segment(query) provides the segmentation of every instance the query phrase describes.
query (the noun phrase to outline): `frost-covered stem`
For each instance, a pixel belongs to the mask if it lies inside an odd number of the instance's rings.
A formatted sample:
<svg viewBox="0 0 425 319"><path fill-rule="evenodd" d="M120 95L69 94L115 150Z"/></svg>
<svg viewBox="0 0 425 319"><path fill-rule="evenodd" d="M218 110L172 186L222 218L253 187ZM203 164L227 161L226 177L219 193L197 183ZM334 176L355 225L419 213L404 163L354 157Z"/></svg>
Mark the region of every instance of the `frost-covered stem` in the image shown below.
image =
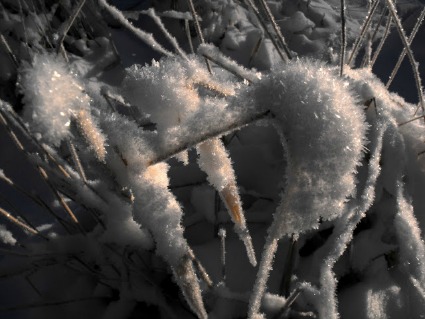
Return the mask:
<svg viewBox="0 0 425 319"><path fill-rule="evenodd" d="M250 55L249 61L248 62L248 66L251 66L251 64L253 60L256 56L261 45L263 41L263 34L261 34L252 51Z"/></svg>
<svg viewBox="0 0 425 319"><path fill-rule="evenodd" d="M374 42L379 31L380 27L381 26L388 11L389 10L385 7L381 14L380 18L377 24L376 25L375 29L372 35L372 43Z"/></svg>
<svg viewBox="0 0 425 319"><path fill-rule="evenodd" d="M209 139L223 135L235 130L240 129L245 126L256 121L264 118L271 114L270 110L256 114L235 122L226 125L222 127L217 127L213 130L194 136L192 136L192 140L185 139L174 145L168 149L164 149L160 154L158 154L150 160L148 164L153 165L165 161L183 151L191 148Z"/></svg>
<svg viewBox="0 0 425 319"><path fill-rule="evenodd" d="M270 8L265 0L260 0L260 2L266 14L272 25L272 26L276 33L278 39L286 54L288 58L288 59L292 59L292 55L288 47L284 37L282 33L281 32L280 28L277 24L271 11Z"/></svg>
<svg viewBox="0 0 425 319"><path fill-rule="evenodd" d="M375 64L378 57L389 34L391 29L392 22L392 18L393 17L389 16L387 21L386 26L384 33L376 50L370 64L370 68L372 68L374 64Z"/></svg>
<svg viewBox="0 0 425 319"><path fill-rule="evenodd" d="M345 12L346 8L345 4L345 0L341 0L341 15L341 38L340 59L340 76L342 77L344 73L345 58L346 44L346 17Z"/></svg>
<svg viewBox="0 0 425 319"><path fill-rule="evenodd" d="M194 0L187 0L188 5L193 18L193 20L198 37L201 44L205 44L205 40L202 32L197 14L195 8L193 1ZM212 72L211 66L208 60L205 60L209 73L211 74Z"/></svg>
<svg viewBox="0 0 425 319"><path fill-rule="evenodd" d="M170 43L171 43L178 54L181 57L187 60L188 58L186 54L181 48L178 43L176 38L172 35L170 33L166 28L162 22L162 21L153 8L149 9L141 12L147 15L152 18L155 23L156 23Z"/></svg>
<svg viewBox="0 0 425 319"><path fill-rule="evenodd" d="M0 113L0 121L4 126L17 147L27 155L25 156L29 156L28 152L25 149L23 145L11 128L6 120L3 115L2 110ZM56 218L58 222L62 225L67 232L69 232L64 220L57 215L51 210L49 206L22 189L23 194L27 195L31 199L45 209ZM55 188L51 184L48 180L47 175L43 169L40 166L36 165L37 170L42 178L44 180L54 193L60 196ZM14 184L15 188L17 186Z"/></svg>
<svg viewBox="0 0 425 319"><path fill-rule="evenodd" d="M267 34L269 38L272 42L276 50L283 62L288 62L289 58L285 55L283 53L273 36L270 32L265 24L257 7L253 1L251 0L244 0L253 11L257 18L260 23L262 30Z"/></svg>
<svg viewBox="0 0 425 319"><path fill-rule="evenodd" d="M303 287L304 286L300 285L299 286L295 288L293 292L290 294L285 303L279 312L279 314L274 317L280 319L286 318L285 317L286 313L290 308L295 301L299 296L301 293L303 289Z"/></svg>
<svg viewBox="0 0 425 319"><path fill-rule="evenodd" d="M186 34L190 49L190 51L193 55L194 52L194 49L192 39L190 32L189 21L190 20L186 19L184 20L185 30Z"/></svg>
<svg viewBox="0 0 425 319"><path fill-rule="evenodd" d="M423 115L416 117L406 121L398 124L399 127L407 124L420 119L425 119L425 116Z"/></svg>
<svg viewBox="0 0 425 319"><path fill-rule="evenodd" d="M222 54L218 48L211 44L204 44L199 46L198 50L197 50L200 55L202 55L223 68L224 69L238 77L243 80L246 80L252 83L258 81L259 79L258 73L249 70L239 65L235 62Z"/></svg>
<svg viewBox="0 0 425 319"><path fill-rule="evenodd" d="M2 113L1 111L0 113L0 121L5 128L7 132L14 142L17 147L26 154L26 151L23 145L17 137L16 135L9 125Z"/></svg>
<svg viewBox="0 0 425 319"><path fill-rule="evenodd" d="M368 33L366 41L365 50L365 51L361 65L361 68L363 68L370 65L371 60L372 48L372 37L370 33Z"/></svg>
<svg viewBox="0 0 425 319"><path fill-rule="evenodd" d="M226 281L226 235L226 231L224 228L220 228L218 232L218 235L220 239L220 254L221 268L222 266L221 272L222 278L221 280L224 284Z"/></svg>
<svg viewBox="0 0 425 319"><path fill-rule="evenodd" d="M17 68L19 65L19 64L18 60L13 52L10 47L7 41L3 35L4 34L0 34L0 40L3 46L14 64Z"/></svg>
<svg viewBox="0 0 425 319"><path fill-rule="evenodd" d="M0 215L1 215L8 219L8 220L22 229L34 235L40 235L38 231L35 229L22 222L18 219L16 218L7 211L4 209L0 207Z"/></svg>
<svg viewBox="0 0 425 319"><path fill-rule="evenodd" d="M298 241L297 237L293 235L290 240L291 242L290 248L288 253L281 284L280 291L280 292L284 294L282 295L286 297L289 295L291 282L291 276L292 278L294 264L297 252Z"/></svg>
<svg viewBox="0 0 425 319"><path fill-rule="evenodd" d="M399 57L397 62L386 84L386 88L388 89L393 81L400 67L403 60L407 53L406 48L403 48L403 50ZM408 42L410 44L411 44L417 33L423 21L425 14L425 7L421 12L413 29L409 37Z"/></svg>
<svg viewBox="0 0 425 319"><path fill-rule="evenodd" d="M418 221L414 213L413 207L404 194L404 190L403 183L400 177L397 183L397 214L395 215L394 222L395 227L400 249L400 258L402 264L410 275L420 283L423 290L425 287L425 245L421 234L421 230L419 226ZM425 298L425 295L421 297Z"/></svg>
<svg viewBox="0 0 425 319"><path fill-rule="evenodd" d="M270 232L266 240L265 247L262 256L257 276L254 285L252 293L250 297L248 309L248 319L253 319L257 316L261 306L262 299L266 289L267 283L268 278L271 270L274 257L277 250L278 244L278 239L276 239L272 231Z"/></svg>
<svg viewBox="0 0 425 319"><path fill-rule="evenodd" d="M406 35L402 26L401 22L399 18L394 4L392 0L386 0L389 9L394 20L399 34L402 41L411 65L413 71L419 99L419 104L423 111L425 111L425 103L424 99L422 86L418 68L418 63L416 62L411 49L409 40Z"/></svg>
<svg viewBox="0 0 425 319"><path fill-rule="evenodd" d="M133 26L118 9L113 6L108 4L106 0L99 0L99 4L109 12L122 26L130 31L139 39L158 52L166 56L174 56L171 52L162 47L154 38L152 34L143 31Z"/></svg>
<svg viewBox="0 0 425 319"><path fill-rule="evenodd" d="M64 198L54 186L50 181L48 176L46 172L42 167L38 166L38 170L40 174L43 178L59 202L66 212L70 217L74 224L75 224L82 234L85 234L85 231L77 218L69 206L66 202Z"/></svg>
<svg viewBox="0 0 425 319"><path fill-rule="evenodd" d="M75 20L84 5L86 1L87 0L80 0L78 4L75 7L70 16L63 26L61 27L60 34L57 44L56 51L57 54L59 54L61 50L62 47L63 49L63 42L68 32Z"/></svg>
<svg viewBox="0 0 425 319"><path fill-rule="evenodd" d="M369 27L372 20L372 18L376 10L379 0L374 0L374 1L363 24L361 30L360 34L356 40L350 55L347 61L346 65L351 65L352 62L355 56L356 56L364 37Z"/></svg>
<svg viewBox="0 0 425 319"><path fill-rule="evenodd" d="M201 292L199 288L198 280L196 277L192 262L190 256L184 256L181 261L179 265L173 268L174 275L181 290L184 296L190 307L196 314L200 319L207 319L208 316L203 304Z"/></svg>
<svg viewBox="0 0 425 319"><path fill-rule="evenodd" d="M202 279L207 285L208 287L212 287L213 286L213 282L210 277L205 268L197 257L196 257L191 249L189 249L188 253L192 260Z"/></svg>
<svg viewBox="0 0 425 319"><path fill-rule="evenodd" d="M87 183L87 179L83 168L77 152L73 143L71 140L68 140L67 142L70 153L74 163L76 169L80 176L81 180L85 183Z"/></svg>
<svg viewBox="0 0 425 319"><path fill-rule="evenodd" d="M331 238L327 239L329 244L326 257L321 268L320 281L321 287L320 292L320 296L323 303L318 309L320 318L324 318L335 319L339 318L336 299L336 288L337 284L336 279L332 270L334 265L346 249L352 239L354 230L358 224L372 204L375 196L375 185L380 173L380 161L384 134L386 130L386 125L378 122L375 134L376 134L375 142L371 151L373 151L369 164L368 177L361 195L359 199L348 208L346 212L337 222Z"/></svg>
<svg viewBox="0 0 425 319"><path fill-rule="evenodd" d="M3 121L6 117L8 121L14 123L12 124L16 127L42 151L58 168L61 172L66 178L70 178L70 174L66 171L65 166L59 163L60 159L56 157L48 151L47 146L41 143L35 138L33 134L30 133L28 129L25 125L20 118L9 105L5 108L0 104L0 120L4 125L5 121ZM17 139L15 134L14 140ZM10 133L14 135L13 131ZM20 141L16 141L15 143L19 142Z"/></svg>

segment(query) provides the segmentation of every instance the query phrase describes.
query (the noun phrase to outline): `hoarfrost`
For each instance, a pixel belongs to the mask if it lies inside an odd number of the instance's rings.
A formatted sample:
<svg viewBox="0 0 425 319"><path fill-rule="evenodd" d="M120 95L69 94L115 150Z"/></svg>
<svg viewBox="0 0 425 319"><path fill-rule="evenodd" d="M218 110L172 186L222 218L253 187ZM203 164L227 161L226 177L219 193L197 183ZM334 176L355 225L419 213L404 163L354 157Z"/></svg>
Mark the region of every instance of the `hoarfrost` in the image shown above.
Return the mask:
<svg viewBox="0 0 425 319"><path fill-rule="evenodd" d="M259 108L270 108L276 117L275 125L280 134L288 161L285 190L282 196L282 201L275 215L276 225L275 231L281 236L293 233L298 233L317 227L320 216L325 220L332 220L341 213L347 197L354 193L355 185L354 174L361 158L365 139L366 125L363 113L349 89L347 82L337 77L336 70L328 67L323 64L309 60L300 60L283 66L247 90L244 98L245 104L256 103Z"/></svg>
<svg viewBox="0 0 425 319"><path fill-rule="evenodd" d="M21 68L18 83L20 89L24 95L23 101L26 105L24 113L24 120L30 122L34 133L40 133L44 141L58 146L62 140L70 136L69 125L70 127L70 118L80 110L88 110L90 103L90 99L88 95L84 93L84 89L82 84L75 75L68 70L66 64L57 57L47 54L35 55L31 65L27 64Z"/></svg>

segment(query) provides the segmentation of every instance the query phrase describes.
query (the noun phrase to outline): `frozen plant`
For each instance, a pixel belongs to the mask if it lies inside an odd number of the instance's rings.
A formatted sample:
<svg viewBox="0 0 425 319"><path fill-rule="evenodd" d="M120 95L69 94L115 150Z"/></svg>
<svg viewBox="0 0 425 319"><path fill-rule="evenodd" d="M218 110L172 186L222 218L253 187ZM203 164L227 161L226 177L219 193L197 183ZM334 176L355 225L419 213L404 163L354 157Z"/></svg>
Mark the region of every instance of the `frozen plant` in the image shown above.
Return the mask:
<svg viewBox="0 0 425 319"><path fill-rule="evenodd" d="M349 14L353 1L311 1L295 4L291 1L156 1L144 4L143 10L121 11L105 0L53 3L6 0L1 6L0 28L8 31L1 39L3 57L15 62L14 76L2 75L22 97L0 91L0 122L12 140L27 158L55 200L26 190L26 181L0 169L0 181L46 214L40 217L17 208L11 200L1 199L0 250L0 278L14 279L17 274L25 280L17 286L22 303L3 306L0 311L22 311L29 317L57 318L59 311L70 317L117 318L239 318L349 318L354 301L359 305L358 318L388 318L419 317L423 312L425 264L421 191L425 185L423 147L425 135L421 105L423 98L418 68L410 46L423 18L421 13L411 38L407 39L393 2L372 1L360 16ZM391 23L395 21L415 74L420 106L411 105L392 92L371 72L372 63L378 63ZM135 61L137 54L127 57L124 49L113 43L107 23L121 27L115 42L129 32L156 57ZM22 33L16 20L44 15L39 28L25 24ZM158 29L152 34L137 27L149 17ZM363 55L364 38L368 38L363 68L356 69L356 57ZM57 27L58 35L50 38L44 30ZM376 51L373 39L383 37ZM350 57L345 58L345 47L352 48ZM341 51L339 59L329 47ZM373 25L377 37L369 34ZM381 10L379 22L374 15Z"/></svg>

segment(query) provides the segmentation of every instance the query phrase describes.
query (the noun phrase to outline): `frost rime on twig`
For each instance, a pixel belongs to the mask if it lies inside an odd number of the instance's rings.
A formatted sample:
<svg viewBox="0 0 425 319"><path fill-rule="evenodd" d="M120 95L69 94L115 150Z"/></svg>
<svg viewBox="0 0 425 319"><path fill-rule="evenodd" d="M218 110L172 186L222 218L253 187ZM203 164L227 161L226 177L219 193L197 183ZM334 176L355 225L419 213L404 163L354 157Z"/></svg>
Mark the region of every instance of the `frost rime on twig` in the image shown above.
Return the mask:
<svg viewBox="0 0 425 319"><path fill-rule="evenodd" d="M151 9L145 11L141 11L141 13L143 13L147 15L153 19L154 21L159 27L165 36L168 40L173 46L177 53L183 58L187 60L188 59L186 54L185 53L181 48L178 43L175 37L171 35L165 27L161 20L153 8L149 8Z"/></svg>
<svg viewBox="0 0 425 319"><path fill-rule="evenodd" d="M388 17L384 33L376 50L374 54L370 64L370 68L372 68L376 61L379 56L379 55L388 36L390 32L391 26L393 21L391 16L388 16Z"/></svg>
<svg viewBox="0 0 425 319"><path fill-rule="evenodd" d="M404 46L404 50L406 51L408 57L413 71L418 94L419 104L423 111L425 111L425 104L422 85L418 67L419 67L418 63L416 62L412 51L410 47L410 42L405 33L400 20L397 13L395 6L392 0L386 0L387 5L396 24L397 30L399 34ZM422 13L421 12L422 19L418 20L419 25L423 18ZM413 41L413 36L412 39Z"/></svg>
<svg viewBox="0 0 425 319"><path fill-rule="evenodd" d="M386 88L389 88L396 75L407 52L406 48L403 48L403 50L399 57L397 62L386 84ZM413 29L408 39L408 43L411 44L417 33L423 21L425 14L425 7L421 12Z"/></svg>
<svg viewBox="0 0 425 319"><path fill-rule="evenodd" d="M268 234L249 306L249 318L256 318L258 314L278 242L283 237L293 234L297 235L309 229L317 227L320 218L331 221L344 213L346 198L353 193L355 185L354 173L361 157L366 127L363 114L339 77L325 67L306 61L290 62L282 69L249 88L246 99L262 105L266 100L276 116L275 125L279 133L288 161L286 174L287 184L281 196L282 200L275 213Z"/></svg>
<svg viewBox="0 0 425 319"><path fill-rule="evenodd" d="M221 198L225 204L228 211L235 226L235 230L241 240L244 242L249 260L254 267L257 263L250 235L246 225L246 221L244 215L240 198L237 187L235 175L229 156L222 142L218 138L214 138L203 143L197 147L199 158L198 162L202 170L207 173L209 182L214 186L219 193Z"/></svg>
<svg viewBox="0 0 425 319"><path fill-rule="evenodd" d="M108 4L105 0L99 0L99 4L103 7L115 18L120 22L122 26L129 30L136 35L136 37L148 45L153 49L166 56L172 56L173 54L169 51L162 47L154 38L152 34L143 31L133 26L125 17L122 12L113 6Z"/></svg>
<svg viewBox="0 0 425 319"><path fill-rule="evenodd" d="M347 65L351 65L353 61L357 54L361 44L366 33L369 28L373 16L380 1L376 0L372 3L371 7L363 24L359 35L356 40L350 55L347 61Z"/></svg>
<svg viewBox="0 0 425 319"><path fill-rule="evenodd" d="M398 180L397 187L397 201L398 211L395 217L394 223L400 249L400 259L403 266L411 278L410 279L420 295L425 301L425 245L421 235L421 231L414 213L412 205L408 202L403 193L404 191L402 182Z"/></svg>
<svg viewBox="0 0 425 319"><path fill-rule="evenodd" d="M345 4L345 0L341 0L341 40L340 59L340 74L341 78L344 72L345 57L346 45L346 20L345 11L346 9Z"/></svg>

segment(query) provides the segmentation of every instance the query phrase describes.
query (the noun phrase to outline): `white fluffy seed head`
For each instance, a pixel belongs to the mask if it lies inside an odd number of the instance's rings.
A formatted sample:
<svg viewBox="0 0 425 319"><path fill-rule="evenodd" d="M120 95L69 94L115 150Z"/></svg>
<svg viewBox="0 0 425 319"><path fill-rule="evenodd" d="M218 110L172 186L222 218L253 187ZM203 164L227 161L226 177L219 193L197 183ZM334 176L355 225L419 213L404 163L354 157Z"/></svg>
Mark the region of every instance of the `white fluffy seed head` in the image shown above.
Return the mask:
<svg viewBox="0 0 425 319"><path fill-rule="evenodd" d="M276 116L275 124L280 134L288 161L285 179L286 185L278 212L275 216L278 225L277 230L280 235L299 233L318 226L319 219L330 220L342 213L347 198L355 191L355 179L354 174L362 156L367 128L362 108L350 92L347 81L339 77L337 70L320 63L308 60L299 60L284 65L249 88L242 95L246 104L256 103L258 108L269 108Z"/></svg>
<svg viewBox="0 0 425 319"><path fill-rule="evenodd" d="M55 56L48 54L35 55L31 64L25 64L20 70L18 84L20 89L24 96L23 101L25 105L24 114L24 120L31 123L31 127L34 133L39 133L44 141L58 146L64 138L69 137L70 116L76 112L83 109L88 109L90 105L90 98L84 91L83 85L76 75L69 71L65 63Z"/></svg>

